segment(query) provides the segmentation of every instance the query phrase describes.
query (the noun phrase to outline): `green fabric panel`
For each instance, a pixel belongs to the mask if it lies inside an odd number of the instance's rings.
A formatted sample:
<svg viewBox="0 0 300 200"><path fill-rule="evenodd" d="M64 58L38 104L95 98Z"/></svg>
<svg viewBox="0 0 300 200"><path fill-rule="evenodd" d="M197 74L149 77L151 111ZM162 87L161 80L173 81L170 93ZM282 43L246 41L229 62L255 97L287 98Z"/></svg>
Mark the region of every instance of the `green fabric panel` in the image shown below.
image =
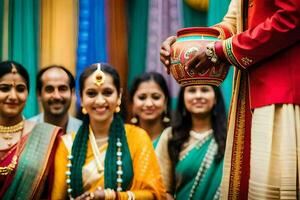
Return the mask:
<svg viewBox="0 0 300 200"><path fill-rule="evenodd" d="M223 83L222 83L220 87L223 95L226 111L227 115L228 114L230 106L231 99L232 93L233 77L234 68L231 65L230 68L226 78Z"/></svg>
<svg viewBox="0 0 300 200"><path fill-rule="evenodd" d="M183 26L186 27L207 26L207 12L202 12L195 9L186 4L186 2L184 1L182 2L183 20Z"/></svg>
<svg viewBox="0 0 300 200"><path fill-rule="evenodd" d="M210 26L220 22L223 18L227 11L230 1L231 0L210 0L209 4L208 15L208 25Z"/></svg>
<svg viewBox="0 0 300 200"><path fill-rule="evenodd" d="M17 0L11 0L9 6L10 11L9 14L9 59L21 63L28 71L30 75L30 92L28 97L26 106L23 113L26 118L30 117L34 115L38 112L38 107L37 98L35 90L36 86L36 80L38 57L38 44L39 38L38 29L39 7L39 0L25 0L21 1Z"/></svg>
<svg viewBox="0 0 300 200"><path fill-rule="evenodd" d="M148 0L127 0L128 14L128 60L129 64L128 81L128 86L130 87L134 78L138 75L142 74L145 70L147 43L148 9Z"/></svg>
<svg viewBox="0 0 300 200"><path fill-rule="evenodd" d="M156 148L156 147L160 139L161 135L159 135L156 139L152 141L152 143L155 150Z"/></svg>
<svg viewBox="0 0 300 200"><path fill-rule="evenodd" d="M230 0L210 0L209 6L208 19L208 25L210 26L220 22L226 13L230 2ZM226 78L222 84L221 85L221 91L222 91L225 103L227 114L230 106L232 91L233 70L233 67L230 67L230 69Z"/></svg>
<svg viewBox="0 0 300 200"><path fill-rule="evenodd" d="M3 22L4 18L3 20L4 10L3 12L4 6L4 0L0 0L0 59L2 58L2 54L3 50L2 51L3 44L2 39L3 41Z"/></svg>

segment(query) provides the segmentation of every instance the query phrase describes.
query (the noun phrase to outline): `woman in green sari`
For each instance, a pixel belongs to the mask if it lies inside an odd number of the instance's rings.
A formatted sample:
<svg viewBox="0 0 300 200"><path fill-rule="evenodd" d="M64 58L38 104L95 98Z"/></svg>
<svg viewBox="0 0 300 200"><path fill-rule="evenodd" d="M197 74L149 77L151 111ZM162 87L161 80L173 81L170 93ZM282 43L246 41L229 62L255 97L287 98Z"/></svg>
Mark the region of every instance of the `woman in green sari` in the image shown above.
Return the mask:
<svg viewBox="0 0 300 200"><path fill-rule="evenodd" d="M156 151L160 165L165 185L169 194L169 199L185 199L206 200L219 199L219 189L222 177L223 158L224 154L226 138L226 116L223 98L220 92L219 88L207 85L200 85L196 86L188 86L180 89L177 109L172 122L172 126L168 128L163 132L160 140L157 146Z"/></svg>

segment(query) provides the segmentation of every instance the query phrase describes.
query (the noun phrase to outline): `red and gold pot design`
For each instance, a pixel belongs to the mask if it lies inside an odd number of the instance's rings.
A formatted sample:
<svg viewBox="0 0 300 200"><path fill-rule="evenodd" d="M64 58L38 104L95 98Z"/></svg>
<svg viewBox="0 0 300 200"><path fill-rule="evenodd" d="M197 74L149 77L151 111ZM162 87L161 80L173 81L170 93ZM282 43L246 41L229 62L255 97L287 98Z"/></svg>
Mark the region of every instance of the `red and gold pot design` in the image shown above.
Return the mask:
<svg viewBox="0 0 300 200"><path fill-rule="evenodd" d="M225 79L229 69L228 65L224 63L215 64L206 71L197 72L190 68L187 72L184 68L185 63L198 51L202 48L206 48L207 44L214 41L219 40L219 31L215 29L207 27L196 27L194 28L186 28L180 29L177 33L177 39L175 43L171 47L171 62L170 71L173 76L179 84L183 86L205 84L219 86Z"/></svg>

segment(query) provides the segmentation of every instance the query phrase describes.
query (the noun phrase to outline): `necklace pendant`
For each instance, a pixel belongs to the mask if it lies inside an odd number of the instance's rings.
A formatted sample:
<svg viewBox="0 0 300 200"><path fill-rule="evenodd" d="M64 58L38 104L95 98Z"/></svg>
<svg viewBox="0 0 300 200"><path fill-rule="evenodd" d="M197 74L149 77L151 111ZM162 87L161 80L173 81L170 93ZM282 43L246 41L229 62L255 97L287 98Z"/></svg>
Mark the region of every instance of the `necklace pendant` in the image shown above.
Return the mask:
<svg viewBox="0 0 300 200"><path fill-rule="evenodd" d="M2 134L2 138L5 140L10 140L14 137L13 136L8 134L4 134L3 136Z"/></svg>

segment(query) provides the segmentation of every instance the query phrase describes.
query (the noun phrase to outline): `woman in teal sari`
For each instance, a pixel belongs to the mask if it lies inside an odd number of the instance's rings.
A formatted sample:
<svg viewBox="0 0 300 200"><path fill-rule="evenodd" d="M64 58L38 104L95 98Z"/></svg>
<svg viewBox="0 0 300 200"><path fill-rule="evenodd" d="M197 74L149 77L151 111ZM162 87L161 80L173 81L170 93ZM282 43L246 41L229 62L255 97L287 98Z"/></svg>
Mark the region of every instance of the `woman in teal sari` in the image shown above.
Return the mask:
<svg viewBox="0 0 300 200"><path fill-rule="evenodd" d="M196 86L188 86L180 89L177 109L172 122L172 126L166 129L163 133L157 146L156 151L162 172L164 183L169 194L169 199L180 199L208 200L219 199L220 192L219 189L222 177L223 158L224 154L226 138L226 116L224 102L221 94L219 88L207 85L200 85Z"/></svg>
<svg viewBox="0 0 300 200"><path fill-rule="evenodd" d="M130 92L130 100L132 104L132 111L133 117L130 122L144 129L149 135L155 148L159 140L160 136L162 132L170 123L169 109L170 103L170 96L167 84L164 78L161 74L154 72L148 72L136 77L132 85Z"/></svg>
<svg viewBox="0 0 300 200"><path fill-rule="evenodd" d="M61 133L61 129L52 125L44 123L37 123L25 120L22 115L22 112L28 96L29 80L29 75L25 68L21 65L15 62L10 61L0 62L0 199L6 200L17 199L31 200L32 199L50 198L48 191L52 187L50 173L53 172L52 166L54 159L54 153L57 142L58 135Z"/></svg>

